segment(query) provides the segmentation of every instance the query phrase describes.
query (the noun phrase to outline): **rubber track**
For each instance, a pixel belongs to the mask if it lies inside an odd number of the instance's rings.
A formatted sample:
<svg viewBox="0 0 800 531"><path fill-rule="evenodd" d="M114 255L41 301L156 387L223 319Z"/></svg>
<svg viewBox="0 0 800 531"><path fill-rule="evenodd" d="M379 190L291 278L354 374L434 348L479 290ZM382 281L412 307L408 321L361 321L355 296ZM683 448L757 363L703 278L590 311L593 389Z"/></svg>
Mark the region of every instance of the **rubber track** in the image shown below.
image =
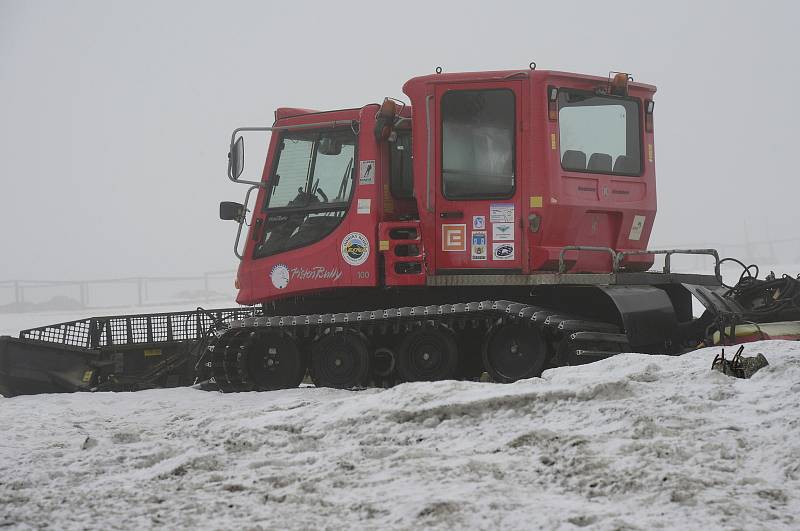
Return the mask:
<svg viewBox="0 0 800 531"><path fill-rule="evenodd" d="M568 339L578 332L592 332L612 334L624 334L620 327L611 323L587 319L542 307L504 300L486 300L452 304L394 308L356 312L282 316L256 316L227 322L227 327L213 331L216 337L208 348L211 360L210 365L216 382L222 391L233 392L252 389L245 367L249 342L250 333L257 330L273 329L304 337L311 337L333 326L347 327L369 332L376 329L382 333L391 330L409 329L428 321L451 323L482 319L487 321L487 327L497 321L526 323L546 330L555 337L564 337Z"/></svg>

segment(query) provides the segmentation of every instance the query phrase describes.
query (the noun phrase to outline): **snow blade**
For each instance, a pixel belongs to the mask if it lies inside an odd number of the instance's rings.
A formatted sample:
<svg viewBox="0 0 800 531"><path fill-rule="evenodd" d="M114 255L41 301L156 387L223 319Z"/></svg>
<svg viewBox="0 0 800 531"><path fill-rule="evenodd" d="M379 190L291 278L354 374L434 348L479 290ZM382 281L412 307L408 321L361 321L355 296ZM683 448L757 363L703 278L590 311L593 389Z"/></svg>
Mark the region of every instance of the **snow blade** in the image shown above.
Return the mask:
<svg viewBox="0 0 800 531"><path fill-rule="evenodd" d="M97 351L70 346L46 343L45 342L2 336L0 340L0 394L7 397L22 395L45 393L71 392L89 389L99 372L108 364L100 361Z"/></svg>

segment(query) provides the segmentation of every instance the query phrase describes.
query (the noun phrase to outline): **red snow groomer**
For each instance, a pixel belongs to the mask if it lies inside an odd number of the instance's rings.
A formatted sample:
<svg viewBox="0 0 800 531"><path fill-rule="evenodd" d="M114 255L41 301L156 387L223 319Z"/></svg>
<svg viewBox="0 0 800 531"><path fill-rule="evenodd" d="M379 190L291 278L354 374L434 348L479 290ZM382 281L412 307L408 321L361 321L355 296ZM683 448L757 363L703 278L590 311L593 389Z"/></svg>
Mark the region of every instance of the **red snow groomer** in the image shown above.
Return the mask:
<svg viewBox="0 0 800 531"><path fill-rule="evenodd" d="M676 354L703 344L800 335L800 281L790 277L757 280L748 268L735 289L722 285L719 258L715 250L647 250L656 212L653 85L634 83L626 72L600 77L531 69L470 73L442 73L410 79L403 88L410 105L391 99L359 108L328 111L278 108L273 126L236 129L231 137L228 178L249 186L244 203L222 202L219 216L239 223L235 251L239 258L237 302L253 308L90 318L23 331L18 338L0 338L0 393L13 394L61 390L122 389L177 385L206 380L223 391L280 389L297 386L308 373L316 385L346 388L406 381L477 378L485 372L495 381L508 382L539 375L546 368L598 360L624 351ZM714 274L675 274L670 269L674 255L705 254L713 259ZM693 296L706 308L699 318L693 317ZM656 255L663 255L664 268L649 272Z"/></svg>
<svg viewBox="0 0 800 531"><path fill-rule="evenodd" d="M237 241L239 304L264 304L264 315L229 324L208 354L216 381L225 389L268 389L298 385L308 369L317 386L354 387L381 378L415 381L477 376L485 370L494 380L507 382L538 375L544 368L602 358L623 351L678 353L710 337L713 327L732 337L736 322L746 319L748 309L723 293L717 253L711 249L647 251L656 212L653 85L632 82L627 73L613 73L607 78L532 69L528 70L438 74L411 79L402 87L411 105L391 99L355 109L324 111L278 108L272 127L236 129L231 139L229 178L250 185L248 206L222 202L220 217L240 221ZM250 180L243 179L245 134L270 132L266 160ZM670 259L678 253L707 254L714 258L714 275L671 274ZM709 310L700 320L692 317L692 294ZM666 255L664 271L648 272L656 254Z"/></svg>

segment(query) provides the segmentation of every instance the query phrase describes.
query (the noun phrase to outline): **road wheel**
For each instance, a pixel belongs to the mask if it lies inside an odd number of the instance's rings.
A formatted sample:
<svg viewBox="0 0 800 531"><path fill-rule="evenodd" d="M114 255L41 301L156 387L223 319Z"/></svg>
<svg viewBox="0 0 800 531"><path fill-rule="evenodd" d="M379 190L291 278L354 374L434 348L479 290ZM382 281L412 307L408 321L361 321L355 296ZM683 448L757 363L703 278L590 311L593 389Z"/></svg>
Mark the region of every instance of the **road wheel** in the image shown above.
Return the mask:
<svg viewBox="0 0 800 531"><path fill-rule="evenodd" d="M545 363L547 350L546 345L538 330L533 327L527 327L515 324L506 324L492 329L487 335L483 350L483 361L485 369L495 382L508 383L541 375Z"/></svg>
<svg viewBox="0 0 800 531"><path fill-rule="evenodd" d="M444 327L427 327L416 330L407 335L399 345L397 356L397 371L400 377L406 381L433 381L451 379L455 378L458 367L458 351L452 331Z"/></svg>
<svg viewBox="0 0 800 531"><path fill-rule="evenodd" d="M329 387L346 389L365 385L369 376L369 351L366 339L362 334L348 330L332 332L318 340L312 347L310 374L313 382L319 387Z"/></svg>
<svg viewBox="0 0 800 531"><path fill-rule="evenodd" d="M258 335L247 350L246 368L248 379L255 389L262 391L293 388L299 386L306 372L307 364L294 339L290 336L276 333Z"/></svg>

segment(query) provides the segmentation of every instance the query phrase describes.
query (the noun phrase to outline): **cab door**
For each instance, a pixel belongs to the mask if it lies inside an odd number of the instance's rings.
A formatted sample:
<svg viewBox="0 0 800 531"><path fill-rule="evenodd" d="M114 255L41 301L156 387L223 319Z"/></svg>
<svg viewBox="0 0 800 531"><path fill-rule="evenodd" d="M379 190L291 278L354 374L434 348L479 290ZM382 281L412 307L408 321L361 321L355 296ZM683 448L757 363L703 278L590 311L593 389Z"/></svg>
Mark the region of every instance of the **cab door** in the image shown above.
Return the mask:
<svg viewBox="0 0 800 531"><path fill-rule="evenodd" d="M522 205L520 199L523 195L521 174L522 148L521 128L523 101L523 81L504 81L500 82L458 83L437 85L436 92L438 114L435 211L437 235L436 256L436 274L481 273L509 273L522 271L525 233L521 230Z"/></svg>

